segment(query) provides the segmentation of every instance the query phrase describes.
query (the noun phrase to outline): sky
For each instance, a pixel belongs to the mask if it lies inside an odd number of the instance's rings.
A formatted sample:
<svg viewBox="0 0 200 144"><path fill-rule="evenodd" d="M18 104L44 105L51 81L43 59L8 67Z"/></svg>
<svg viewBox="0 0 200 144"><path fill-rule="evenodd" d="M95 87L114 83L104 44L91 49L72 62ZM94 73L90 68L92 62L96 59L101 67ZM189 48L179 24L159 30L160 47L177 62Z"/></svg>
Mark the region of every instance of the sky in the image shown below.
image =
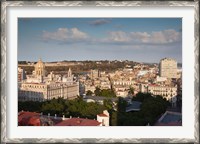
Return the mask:
<svg viewBox="0 0 200 144"><path fill-rule="evenodd" d="M36 61L40 58L45 62L69 60L75 60L79 61L86 60L132 60L130 61L157 63L163 58L168 57L173 58L180 63L182 62L182 18L18 18L18 61Z"/></svg>

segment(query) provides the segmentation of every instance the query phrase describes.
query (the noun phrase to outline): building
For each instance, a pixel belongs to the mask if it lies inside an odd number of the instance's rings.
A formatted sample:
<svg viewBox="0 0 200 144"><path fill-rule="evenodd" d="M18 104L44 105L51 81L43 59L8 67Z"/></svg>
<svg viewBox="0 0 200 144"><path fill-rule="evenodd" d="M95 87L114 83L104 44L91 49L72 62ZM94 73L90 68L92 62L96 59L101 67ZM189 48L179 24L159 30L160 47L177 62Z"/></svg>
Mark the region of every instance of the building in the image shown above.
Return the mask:
<svg viewBox="0 0 200 144"><path fill-rule="evenodd" d="M166 111L159 119L156 123L155 126L182 126L182 114L178 112L176 112Z"/></svg>
<svg viewBox="0 0 200 144"><path fill-rule="evenodd" d="M41 101L48 100L61 97L65 99L76 99L79 94L79 82L73 80L73 77L71 69L69 69L68 74L63 76L53 74L53 72L51 72L47 77L46 74L45 69L45 65L42 61L41 58L35 66L35 69L32 75L28 75L26 80L25 80L21 83L19 88L18 91L18 100L21 101Z"/></svg>
<svg viewBox="0 0 200 144"><path fill-rule="evenodd" d="M118 98L114 98L99 96L83 96L83 101L88 102L94 102L95 104L95 102L99 104L103 105L104 100L107 100L112 101L112 102L114 105L118 103L117 102Z"/></svg>
<svg viewBox="0 0 200 144"><path fill-rule="evenodd" d="M143 93L151 93L153 95L159 95L161 96L170 102L171 102L173 107L176 107L177 95L177 85L173 86L165 86L153 84L147 85L141 84L140 87L140 91Z"/></svg>
<svg viewBox="0 0 200 144"><path fill-rule="evenodd" d="M46 72L45 71L45 65L40 58L39 60L35 66L35 75L39 76L43 76L44 77Z"/></svg>
<svg viewBox="0 0 200 144"><path fill-rule="evenodd" d="M93 94L94 92L96 89L97 88L93 85L85 84L85 93L87 94L88 91L91 91Z"/></svg>
<svg viewBox="0 0 200 144"><path fill-rule="evenodd" d="M103 114L98 114L97 117L97 121L101 123L100 126L109 126L109 117L110 117L108 112L109 111L105 110L104 109Z"/></svg>
<svg viewBox="0 0 200 144"><path fill-rule="evenodd" d="M98 70L91 70L90 74L90 78L93 79L99 78L100 76L100 71Z"/></svg>
<svg viewBox="0 0 200 144"><path fill-rule="evenodd" d="M56 113L55 116L50 116L50 114L46 115L41 114L43 113L30 112L26 112L22 111L18 113L18 126L109 126L109 114L107 110L104 110L102 114L98 114L97 116L97 120L93 119L81 118L75 118L69 117L71 118L65 118L64 114L63 117L57 117Z"/></svg>
<svg viewBox="0 0 200 144"><path fill-rule="evenodd" d="M64 120L61 122L55 125L56 126L101 126L101 122L100 122L96 120L87 119L81 118L69 118L71 119Z"/></svg>
<svg viewBox="0 0 200 144"><path fill-rule="evenodd" d="M126 108L126 112L136 111L140 111L140 107L142 103L138 101L131 101Z"/></svg>
<svg viewBox="0 0 200 144"><path fill-rule="evenodd" d="M160 77L173 78L177 78L177 63L174 59L168 58L163 58L165 59L161 59L159 65L159 69Z"/></svg>
<svg viewBox="0 0 200 144"><path fill-rule="evenodd" d="M25 69L23 69L19 67L18 70L18 82L20 82L25 79L26 79L26 74L24 70Z"/></svg>
<svg viewBox="0 0 200 144"><path fill-rule="evenodd" d="M21 111L23 112L19 112L18 115L18 126L53 126L55 122L50 117L41 115L40 113L32 112L27 112Z"/></svg>

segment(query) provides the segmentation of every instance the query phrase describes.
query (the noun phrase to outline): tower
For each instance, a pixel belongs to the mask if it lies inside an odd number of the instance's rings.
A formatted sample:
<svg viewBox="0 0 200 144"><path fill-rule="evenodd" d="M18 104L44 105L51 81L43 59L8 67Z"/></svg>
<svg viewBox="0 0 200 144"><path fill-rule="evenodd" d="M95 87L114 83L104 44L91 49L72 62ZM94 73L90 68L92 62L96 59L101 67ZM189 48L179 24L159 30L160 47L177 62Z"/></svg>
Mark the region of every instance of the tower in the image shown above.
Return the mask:
<svg viewBox="0 0 200 144"><path fill-rule="evenodd" d="M39 77L39 76L43 76L44 78L45 74L45 65L40 58L38 62L37 63L36 65L35 63L35 75Z"/></svg>
<svg viewBox="0 0 200 144"><path fill-rule="evenodd" d="M68 77L71 77L72 75L71 67L70 69L69 67L68 73Z"/></svg>
<svg viewBox="0 0 200 144"><path fill-rule="evenodd" d="M172 78L177 78L177 63L174 59L168 58L164 58L163 60L162 58L159 64L159 72L161 77Z"/></svg>

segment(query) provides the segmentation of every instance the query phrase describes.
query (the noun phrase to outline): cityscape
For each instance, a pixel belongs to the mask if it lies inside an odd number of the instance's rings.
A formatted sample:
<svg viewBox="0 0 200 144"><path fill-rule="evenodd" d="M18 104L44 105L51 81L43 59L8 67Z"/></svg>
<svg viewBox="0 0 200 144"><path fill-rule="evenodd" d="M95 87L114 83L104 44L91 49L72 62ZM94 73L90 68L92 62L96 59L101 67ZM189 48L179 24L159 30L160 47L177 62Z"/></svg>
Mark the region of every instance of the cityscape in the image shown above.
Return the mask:
<svg viewBox="0 0 200 144"><path fill-rule="evenodd" d="M182 126L182 64L181 57L182 53L181 40L181 19L175 18L145 18L141 19L131 18L88 18L44 19L20 18L19 22L18 67L18 126ZM66 22L67 28L63 28L63 22ZM148 23L142 32L140 31L145 24ZM38 51L36 47L46 47ZM34 32L35 27L36 23L38 27ZM47 27L47 22L51 22ZM135 24L133 27L130 22ZM41 31L44 27L47 29Z"/></svg>

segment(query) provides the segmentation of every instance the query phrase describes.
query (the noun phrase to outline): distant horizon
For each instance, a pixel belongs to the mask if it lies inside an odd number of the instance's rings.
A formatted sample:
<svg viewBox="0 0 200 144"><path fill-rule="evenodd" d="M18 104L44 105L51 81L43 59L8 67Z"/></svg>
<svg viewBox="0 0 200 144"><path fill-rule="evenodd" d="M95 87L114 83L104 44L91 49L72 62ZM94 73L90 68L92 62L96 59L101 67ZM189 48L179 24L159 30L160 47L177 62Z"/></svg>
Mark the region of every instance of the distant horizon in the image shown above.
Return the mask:
<svg viewBox="0 0 200 144"><path fill-rule="evenodd" d="M55 62L59 62L68 61L66 62L71 61L81 62L88 61L128 61L142 63L156 63L157 64L161 61L157 62L141 62L133 60L105 60L107 59L103 60L61 60L49 61L45 61L41 58L42 61L45 62L50 62L48 63ZM27 62L36 62L40 59L34 61L26 60L18 60L18 62L26 61ZM182 64L182 62L177 62L178 64Z"/></svg>
<svg viewBox="0 0 200 144"><path fill-rule="evenodd" d="M51 62L51 61L74 60L80 61L89 60L125 60L149 63L158 63L162 58L167 57L174 58L177 62L182 63L182 18L18 18L18 60L23 61L37 61L40 57L44 61Z"/></svg>

